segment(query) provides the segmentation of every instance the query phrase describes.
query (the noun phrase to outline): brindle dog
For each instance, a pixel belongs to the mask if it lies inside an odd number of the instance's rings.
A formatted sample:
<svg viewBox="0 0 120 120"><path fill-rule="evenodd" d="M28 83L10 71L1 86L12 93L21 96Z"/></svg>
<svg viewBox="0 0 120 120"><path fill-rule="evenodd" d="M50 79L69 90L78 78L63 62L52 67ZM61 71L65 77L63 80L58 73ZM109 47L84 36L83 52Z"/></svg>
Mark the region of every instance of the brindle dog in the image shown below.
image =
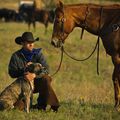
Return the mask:
<svg viewBox="0 0 120 120"><path fill-rule="evenodd" d="M23 109L24 106L24 109L28 114L30 110L30 103L32 99L33 87L34 89L33 85L34 87L34 80L30 81L26 79L24 78L26 77L20 77L17 79L4 90L3 91L0 95L0 110L9 110L13 108L16 108ZM41 64L37 63L33 63L29 65L25 68L25 74L26 72L35 73L37 76L40 72L42 67ZM21 106L20 104L22 103L22 108L20 108Z"/></svg>

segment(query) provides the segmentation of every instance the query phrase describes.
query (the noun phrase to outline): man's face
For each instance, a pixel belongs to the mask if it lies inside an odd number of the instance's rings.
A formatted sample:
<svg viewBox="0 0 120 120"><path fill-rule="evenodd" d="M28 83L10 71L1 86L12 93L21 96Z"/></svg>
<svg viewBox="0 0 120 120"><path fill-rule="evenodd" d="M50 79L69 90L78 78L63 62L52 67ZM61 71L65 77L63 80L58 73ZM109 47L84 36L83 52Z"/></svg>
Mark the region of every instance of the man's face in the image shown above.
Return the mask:
<svg viewBox="0 0 120 120"><path fill-rule="evenodd" d="M24 49L31 51L33 50L34 46L34 42L33 42L26 41L22 43Z"/></svg>

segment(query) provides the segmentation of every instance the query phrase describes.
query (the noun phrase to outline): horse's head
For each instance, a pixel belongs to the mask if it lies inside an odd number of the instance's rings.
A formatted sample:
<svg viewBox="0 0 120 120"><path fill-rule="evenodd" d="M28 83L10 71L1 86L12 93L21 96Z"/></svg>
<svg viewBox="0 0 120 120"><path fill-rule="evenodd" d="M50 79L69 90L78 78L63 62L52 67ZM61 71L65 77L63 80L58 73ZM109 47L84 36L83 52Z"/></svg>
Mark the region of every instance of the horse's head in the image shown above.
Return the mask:
<svg viewBox="0 0 120 120"><path fill-rule="evenodd" d="M54 24L52 36L51 44L56 47L61 47L64 43L65 40L69 34L73 29L74 25L74 22L71 15L70 11L67 10L67 7L66 9L62 2L59 2L59 3L55 11L55 15Z"/></svg>

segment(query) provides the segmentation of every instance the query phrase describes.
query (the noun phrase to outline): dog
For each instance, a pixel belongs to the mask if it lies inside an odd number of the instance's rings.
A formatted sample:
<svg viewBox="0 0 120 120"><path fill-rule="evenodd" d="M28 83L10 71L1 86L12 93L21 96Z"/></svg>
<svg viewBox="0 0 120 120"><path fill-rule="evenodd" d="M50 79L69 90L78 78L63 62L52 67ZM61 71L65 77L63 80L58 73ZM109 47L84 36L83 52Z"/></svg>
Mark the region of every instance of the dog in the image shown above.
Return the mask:
<svg viewBox="0 0 120 120"><path fill-rule="evenodd" d="M11 84L2 91L0 95L0 110L9 110L15 108L19 108L20 110L24 109L28 114L30 111L30 105L32 101L32 96L34 88L34 79L29 81L30 80L28 80L23 76L17 79ZM39 75L41 71L42 67L41 64L37 63L33 63L29 65L25 68L25 71L24 73L30 72L28 73L35 73L35 75Z"/></svg>

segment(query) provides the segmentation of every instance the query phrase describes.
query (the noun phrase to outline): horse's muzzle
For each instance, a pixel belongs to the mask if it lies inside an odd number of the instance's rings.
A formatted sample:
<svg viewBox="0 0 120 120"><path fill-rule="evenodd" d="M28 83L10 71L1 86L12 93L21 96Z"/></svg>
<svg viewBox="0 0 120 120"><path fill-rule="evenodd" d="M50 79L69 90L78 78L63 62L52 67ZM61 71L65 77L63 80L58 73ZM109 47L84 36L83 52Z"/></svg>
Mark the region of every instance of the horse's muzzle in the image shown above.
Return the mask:
<svg viewBox="0 0 120 120"><path fill-rule="evenodd" d="M51 43L53 46L58 48L62 46L62 42L60 40L56 39L52 39L51 42Z"/></svg>

